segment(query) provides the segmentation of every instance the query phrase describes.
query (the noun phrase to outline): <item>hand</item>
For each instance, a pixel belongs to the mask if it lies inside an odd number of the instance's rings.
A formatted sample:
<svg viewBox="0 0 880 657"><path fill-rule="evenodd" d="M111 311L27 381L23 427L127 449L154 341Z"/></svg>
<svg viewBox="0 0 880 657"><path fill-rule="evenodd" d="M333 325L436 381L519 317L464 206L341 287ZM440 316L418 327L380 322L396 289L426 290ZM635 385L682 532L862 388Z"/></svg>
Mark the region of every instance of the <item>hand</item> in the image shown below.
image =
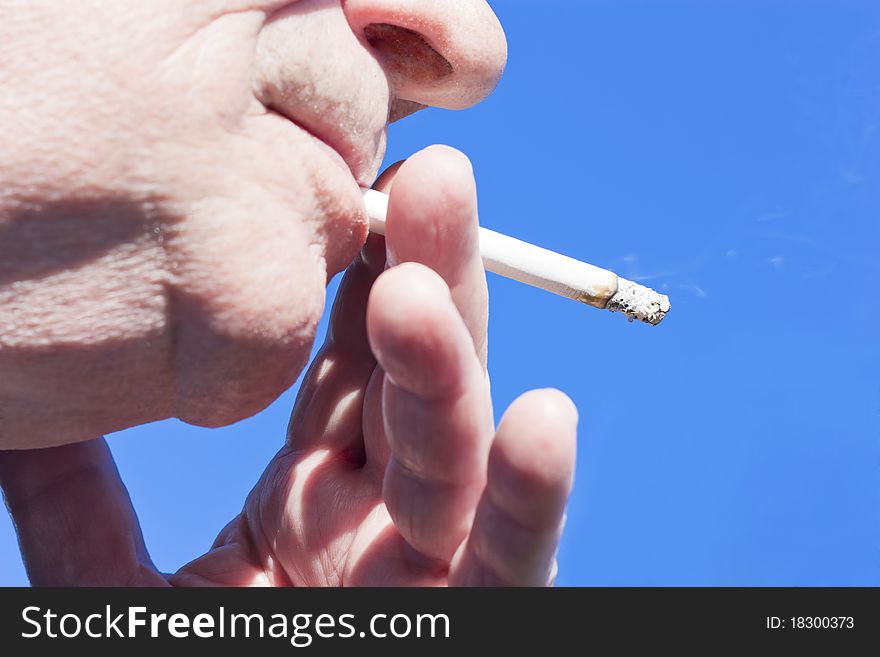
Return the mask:
<svg viewBox="0 0 880 657"><path fill-rule="evenodd" d="M478 252L476 198L471 170L463 155L436 146L420 153L379 180L379 188L391 189L386 245L373 237L341 283L326 343L307 374L293 412L287 440L249 496L242 512L223 530L210 551L168 578L156 572L150 562L130 503L103 440L45 450L0 453L0 479L17 526L27 568L33 584L254 585L546 585L553 580L564 505L571 484L577 415L569 399L553 390L532 391L514 401L495 432L486 371L487 288ZM383 273L386 249L391 267Z"/></svg>

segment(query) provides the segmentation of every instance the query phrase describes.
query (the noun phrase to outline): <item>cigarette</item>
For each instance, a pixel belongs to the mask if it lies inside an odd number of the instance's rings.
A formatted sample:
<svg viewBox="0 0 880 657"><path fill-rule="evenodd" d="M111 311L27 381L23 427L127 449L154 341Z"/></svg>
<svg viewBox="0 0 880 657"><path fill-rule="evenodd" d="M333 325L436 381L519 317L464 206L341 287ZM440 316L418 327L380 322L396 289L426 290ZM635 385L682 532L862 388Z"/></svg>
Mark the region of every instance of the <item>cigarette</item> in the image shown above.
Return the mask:
<svg viewBox="0 0 880 657"><path fill-rule="evenodd" d="M593 307L622 313L631 321L636 320L654 325L659 324L671 308L668 297L642 285L618 276L610 271L488 229L479 227L480 253L486 270L517 281L572 299ZM384 235L389 196L376 190L362 190L372 233Z"/></svg>

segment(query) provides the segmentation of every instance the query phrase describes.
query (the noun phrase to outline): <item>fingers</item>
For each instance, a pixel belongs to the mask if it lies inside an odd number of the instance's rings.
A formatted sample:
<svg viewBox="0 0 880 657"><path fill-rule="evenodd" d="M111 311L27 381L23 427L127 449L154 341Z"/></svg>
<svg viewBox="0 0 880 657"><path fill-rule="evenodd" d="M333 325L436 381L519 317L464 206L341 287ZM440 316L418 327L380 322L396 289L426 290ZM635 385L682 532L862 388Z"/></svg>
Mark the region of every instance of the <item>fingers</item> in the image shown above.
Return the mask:
<svg viewBox="0 0 880 657"><path fill-rule="evenodd" d="M403 262L418 262L437 272L450 288L453 299L471 335L482 364L486 363L488 298L485 274L479 251L477 200L472 168L466 157L456 150L442 146L432 146L412 156L397 171L389 201L386 235L389 264L394 265Z"/></svg>
<svg viewBox="0 0 880 657"><path fill-rule="evenodd" d="M485 462L492 431L491 407L483 369L475 351L472 338L444 281L434 271L412 262L387 270L374 284L368 307L368 335L376 358L386 373L382 399L385 431L391 451L384 482L384 494L389 513L406 541L421 554L448 562L467 533L485 477Z"/></svg>
<svg viewBox="0 0 880 657"><path fill-rule="evenodd" d="M329 340L355 355L376 364L367 340L365 318L369 292L375 279L385 269L385 241L382 235L370 235L353 264L348 268L338 290L331 314L329 328ZM393 164L383 171L373 185L374 189L389 193L396 175L403 161Z"/></svg>
<svg viewBox="0 0 880 657"><path fill-rule="evenodd" d="M149 558L135 513L105 441L100 439L48 449L0 452L0 482L18 534L22 554L31 583L36 586L107 586L166 585L164 578L156 572Z"/></svg>
<svg viewBox="0 0 880 657"><path fill-rule="evenodd" d="M346 451L363 453L362 414L366 386L377 365L366 338L366 306L372 284L384 265L384 246L380 243L368 243L362 252L346 272L340 285L331 315L327 341L307 372L297 396L288 430L288 443L296 449L302 450L319 444L337 454ZM354 461L363 460L359 455Z"/></svg>
<svg viewBox="0 0 880 657"><path fill-rule="evenodd" d="M555 575L555 554L562 527L565 503L572 484L576 442L577 412L571 400L556 390L537 390L525 394L515 401L504 415L490 452L486 487L479 503L470 535L455 559L450 572L450 584L457 586L543 586L551 583Z"/></svg>
<svg viewBox="0 0 880 657"><path fill-rule="evenodd" d="M377 363L367 341L366 320L366 309L371 287L385 266L385 241L381 235L371 235L355 260L346 271L339 286L330 317L326 344L310 367L300 388L288 428L288 443L298 451L319 444L323 447L360 454L354 461L362 461L364 448L362 413L368 383ZM388 192L401 163L396 163L384 171L374 184L374 188Z"/></svg>
<svg viewBox="0 0 880 657"><path fill-rule="evenodd" d="M368 306L368 334L373 351L387 375L382 392L384 428L391 455L385 472L384 493L389 513L405 540L420 553L447 563L467 533L485 475L485 462L492 430L491 407L484 370L486 361L487 289L479 248L476 194L472 169L464 156L451 148L435 146L421 151L402 164L394 177L390 196L386 232L387 263L393 267L375 283Z"/></svg>

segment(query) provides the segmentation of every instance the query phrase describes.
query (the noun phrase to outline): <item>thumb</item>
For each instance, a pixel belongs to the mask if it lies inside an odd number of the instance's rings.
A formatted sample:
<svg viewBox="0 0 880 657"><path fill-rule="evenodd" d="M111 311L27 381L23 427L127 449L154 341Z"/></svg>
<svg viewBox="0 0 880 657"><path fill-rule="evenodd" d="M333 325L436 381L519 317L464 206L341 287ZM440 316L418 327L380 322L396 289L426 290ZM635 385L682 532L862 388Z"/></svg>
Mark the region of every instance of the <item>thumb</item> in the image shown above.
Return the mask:
<svg viewBox="0 0 880 657"><path fill-rule="evenodd" d="M22 554L31 583L36 586L166 586L164 578L156 571L147 552L135 512L105 441L97 440L44 449L0 452L0 485L17 531Z"/></svg>

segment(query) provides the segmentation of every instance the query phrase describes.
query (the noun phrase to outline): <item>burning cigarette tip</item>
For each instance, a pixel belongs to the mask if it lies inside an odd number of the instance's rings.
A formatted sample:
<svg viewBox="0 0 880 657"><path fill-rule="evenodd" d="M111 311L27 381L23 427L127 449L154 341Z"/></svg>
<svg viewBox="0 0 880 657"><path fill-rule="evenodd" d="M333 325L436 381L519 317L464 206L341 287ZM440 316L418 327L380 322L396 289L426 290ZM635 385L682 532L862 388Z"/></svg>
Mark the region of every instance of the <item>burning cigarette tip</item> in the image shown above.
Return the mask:
<svg viewBox="0 0 880 657"><path fill-rule="evenodd" d="M618 277L618 290L608 302L606 309L615 312L621 312L631 321L636 320L654 325L659 324L670 310L671 306L668 296L657 292L640 284Z"/></svg>

